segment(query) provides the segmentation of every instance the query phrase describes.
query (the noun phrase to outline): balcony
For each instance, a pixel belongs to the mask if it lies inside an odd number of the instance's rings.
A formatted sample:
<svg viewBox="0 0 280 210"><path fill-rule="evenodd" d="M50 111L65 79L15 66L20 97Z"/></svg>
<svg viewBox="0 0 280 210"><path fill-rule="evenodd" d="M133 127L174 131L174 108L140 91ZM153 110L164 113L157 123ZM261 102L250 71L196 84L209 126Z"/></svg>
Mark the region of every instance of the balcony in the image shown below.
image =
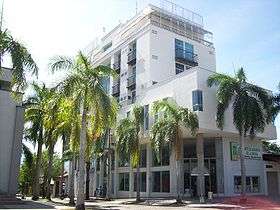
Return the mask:
<svg viewBox="0 0 280 210"><path fill-rule="evenodd" d="M135 103L136 101L136 96L134 95L130 96L128 96L127 105L130 105Z"/></svg>
<svg viewBox="0 0 280 210"><path fill-rule="evenodd" d="M130 51L127 55L128 57L127 64L131 65L135 65L136 63L136 50L134 50Z"/></svg>
<svg viewBox="0 0 280 210"><path fill-rule="evenodd" d="M175 52L175 58L177 62L183 63L193 67L198 65L197 58L198 58L196 53L195 55L193 52L192 52L181 49L176 49Z"/></svg>
<svg viewBox="0 0 280 210"><path fill-rule="evenodd" d="M113 65L113 69L118 73L120 73L121 62L119 61L115 62Z"/></svg>
<svg viewBox="0 0 280 210"><path fill-rule="evenodd" d="M120 81L118 80L117 82L113 84L112 89L112 96L117 97L120 95Z"/></svg>
<svg viewBox="0 0 280 210"><path fill-rule="evenodd" d="M134 89L135 89L136 81L136 75L135 74L131 75L131 76L127 78L127 88Z"/></svg>

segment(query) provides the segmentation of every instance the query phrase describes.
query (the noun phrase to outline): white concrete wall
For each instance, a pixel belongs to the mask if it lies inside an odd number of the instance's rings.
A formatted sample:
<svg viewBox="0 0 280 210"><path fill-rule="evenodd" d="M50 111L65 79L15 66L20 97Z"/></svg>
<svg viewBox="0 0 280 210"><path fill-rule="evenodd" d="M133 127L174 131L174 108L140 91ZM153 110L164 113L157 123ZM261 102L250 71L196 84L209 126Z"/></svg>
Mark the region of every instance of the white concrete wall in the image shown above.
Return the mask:
<svg viewBox="0 0 280 210"><path fill-rule="evenodd" d="M230 147L230 142L235 142L239 143L239 139L232 137L224 137L223 140L223 152L224 166L224 170L225 196L234 196L239 194L234 193L234 176L239 176L241 175L240 168L240 162L238 159L237 161L231 160ZM258 193L254 193L255 195L258 194L262 195L265 194L266 182L265 177L264 162L263 160L245 159L246 171L246 176L256 176L260 177L260 192ZM258 140L254 140L246 139L245 144L245 146L251 146L249 145L259 148L262 152L262 142Z"/></svg>
<svg viewBox="0 0 280 210"><path fill-rule="evenodd" d="M23 125L23 117L24 111L16 107L21 104L16 102L11 98L10 92L6 91L0 90L0 194L3 193L15 194L17 189L17 177L19 168L21 149L21 145Z"/></svg>

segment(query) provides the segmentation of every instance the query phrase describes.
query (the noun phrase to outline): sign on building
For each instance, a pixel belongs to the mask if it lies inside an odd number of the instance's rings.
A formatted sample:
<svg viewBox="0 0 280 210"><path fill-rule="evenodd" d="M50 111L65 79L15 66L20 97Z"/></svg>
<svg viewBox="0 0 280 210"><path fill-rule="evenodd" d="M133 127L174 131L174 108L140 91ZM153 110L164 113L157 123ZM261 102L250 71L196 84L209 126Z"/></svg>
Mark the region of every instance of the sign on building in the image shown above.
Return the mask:
<svg viewBox="0 0 280 210"><path fill-rule="evenodd" d="M262 158L262 153L260 148L256 146L252 145L247 145L249 146L245 146L245 158L248 159L257 160L261 160ZM230 148L231 160L235 161L239 160L240 156L240 148L239 143L235 142L230 142Z"/></svg>

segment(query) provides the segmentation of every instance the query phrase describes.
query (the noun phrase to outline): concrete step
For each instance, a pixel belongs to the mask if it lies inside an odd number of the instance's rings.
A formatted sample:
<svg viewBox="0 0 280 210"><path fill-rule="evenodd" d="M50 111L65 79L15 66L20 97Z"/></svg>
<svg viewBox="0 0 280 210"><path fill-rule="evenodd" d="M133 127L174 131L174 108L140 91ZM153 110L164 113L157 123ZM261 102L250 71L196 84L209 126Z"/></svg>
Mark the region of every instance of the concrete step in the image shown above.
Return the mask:
<svg viewBox="0 0 280 210"><path fill-rule="evenodd" d="M20 199L15 197L16 196L6 195L0 195L0 205L7 205L11 204L9 205L16 204L22 204L25 202Z"/></svg>

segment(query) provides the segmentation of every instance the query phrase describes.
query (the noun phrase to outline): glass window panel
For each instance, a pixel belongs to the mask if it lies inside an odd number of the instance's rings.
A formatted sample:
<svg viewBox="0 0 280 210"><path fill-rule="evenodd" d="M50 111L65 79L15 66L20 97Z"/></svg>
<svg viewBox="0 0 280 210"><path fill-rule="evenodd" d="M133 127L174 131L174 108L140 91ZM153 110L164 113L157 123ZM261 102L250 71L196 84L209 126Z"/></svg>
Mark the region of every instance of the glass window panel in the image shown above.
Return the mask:
<svg viewBox="0 0 280 210"><path fill-rule="evenodd" d="M162 174L162 187L161 185L162 192L170 192L170 175L169 171L163 171Z"/></svg>
<svg viewBox="0 0 280 210"><path fill-rule="evenodd" d="M200 90L194 90L196 91L192 91L192 97L193 107L193 111L203 111L203 106L202 91Z"/></svg>
<svg viewBox="0 0 280 210"><path fill-rule="evenodd" d="M184 70L184 65L177 63L175 64L176 70L176 74L182 73Z"/></svg>
<svg viewBox="0 0 280 210"><path fill-rule="evenodd" d="M146 145L142 145L141 147L140 154L140 159L141 157L140 162L140 167L146 167L147 161L147 152Z"/></svg>
<svg viewBox="0 0 280 210"><path fill-rule="evenodd" d="M152 172L152 176L153 182L152 180L153 185L152 190L154 192L160 192L160 172Z"/></svg>
<svg viewBox="0 0 280 210"><path fill-rule="evenodd" d="M260 192L260 188L259 184L260 182L259 181L259 177L252 177L252 189L253 187L252 191L253 193L257 193Z"/></svg>
<svg viewBox="0 0 280 210"><path fill-rule="evenodd" d="M125 174L125 184L124 189L125 191L129 191L129 173L125 173L124 176Z"/></svg>
<svg viewBox="0 0 280 210"><path fill-rule="evenodd" d="M146 192L146 172L142 172L141 175L141 180L140 185L141 183L140 188L141 192Z"/></svg>
<svg viewBox="0 0 280 210"><path fill-rule="evenodd" d="M169 165L170 154L169 150L169 146L164 146L162 149L161 154L162 152L162 165L165 166Z"/></svg>
<svg viewBox="0 0 280 210"><path fill-rule="evenodd" d="M148 130L149 128L149 105L145 105L144 108L144 130Z"/></svg>

